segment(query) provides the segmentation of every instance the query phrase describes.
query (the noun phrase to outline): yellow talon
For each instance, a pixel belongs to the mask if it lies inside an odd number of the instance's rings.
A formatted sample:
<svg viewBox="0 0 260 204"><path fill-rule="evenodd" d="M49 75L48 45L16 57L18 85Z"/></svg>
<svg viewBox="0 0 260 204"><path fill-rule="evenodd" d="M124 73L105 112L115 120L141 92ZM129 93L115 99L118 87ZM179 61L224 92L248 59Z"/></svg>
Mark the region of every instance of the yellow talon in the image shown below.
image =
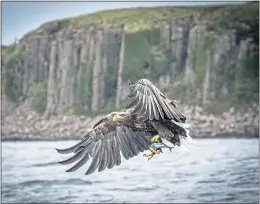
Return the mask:
<svg viewBox="0 0 260 204"><path fill-rule="evenodd" d="M155 143L153 142L159 142L160 137L158 136L160 135L158 135L154 136L151 140L151 142Z"/></svg>
<svg viewBox="0 0 260 204"><path fill-rule="evenodd" d="M157 152L153 149L149 149L148 152L149 153L144 154L144 156L149 157L156 153Z"/></svg>
<svg viewBox="0 0 260 204"><path fill-rule="evenodd" d="M150 155L151 154L156 154L157 152L155 149L151 148L149 148Z"/></svg>
<svg viewBox="0 0 260 204"><path fill-rule="evenodd" d="M150 147L149 146L148 152L145 154L143 155L148 158L149 161L155 154L159 154L161 153L161 149L154 149ZM151 138L151 142L154 143L160 143L161 141L160 137L159 135L155 135L155 136Z"/></svg>
<svg viewBox="0 0 260 204"><path fill-rule="evenodd" d="M144 154L144 156L148 158L149 161L151 158L153 158L153 155L158 154L160 154L160 150L156 150L152 148L149 148L148 153Z"/></svg>

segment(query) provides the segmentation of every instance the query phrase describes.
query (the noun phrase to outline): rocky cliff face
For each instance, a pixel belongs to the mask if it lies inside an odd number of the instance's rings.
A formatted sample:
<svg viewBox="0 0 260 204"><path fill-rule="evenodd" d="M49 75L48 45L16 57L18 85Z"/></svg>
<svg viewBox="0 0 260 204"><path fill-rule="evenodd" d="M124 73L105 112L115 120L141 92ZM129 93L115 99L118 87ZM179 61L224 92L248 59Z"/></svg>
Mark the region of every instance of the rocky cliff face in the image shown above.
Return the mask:
<svg viewBox="0 0 260 204"><path fill-rule="evenodd" d="M224 111L225 107L230 108L230 104L240 107L258 100L259 75L258 66L258 20L259 12L257 3L249 3L244 5L234 6L202 7L184 9L168 8L158 8L137 10L138 15L146 12L145 18L135 17L134 10L115 11L112 18L106 13L100 15L99 21L95 21L93 16L75 18L52 22L43 26L24 37L3 59L3 82L2 93L17 107L29 101L31 108L39 112L47 119L52 115L77 114L92 116L105 113L111 110L125 106L128 89L128 80L135 81L145 76L156 84L172 98L179 100L183 103L193 105L199 105L212 112ZM10 109L4 107L6 115ZM156 11L162 16L154 16ZM129 22L128 18L138 18Z"/></svg>
<svg viewBox="0 0 260 204"><path fill-rule="evenodd" d="M100 30L84 29L74 30L65 28L49 35L49 31L45 31L41 34L37 35L33 35L28 39L21 42L20 46L24 46L23 51L5 63L6 65L5 75L11 75L11 82L12 88L6 85L5 89L13 89L15 97L9 97L16 102L21 102L30 97L32 90L39 84L45 84L46 92L46 101L44 115L49 116L53 114L61 114L68 109L76 105L91 110L96 111L103 105L104 101L105 88L114 89L117 78L116 74L119 66L119 57L121 42L121 29ZM114 97L115 93L105 93L110 97ZM5 94L9 95L10 90L6 90ZM115 77L110 76L115 74Z"/></svg>

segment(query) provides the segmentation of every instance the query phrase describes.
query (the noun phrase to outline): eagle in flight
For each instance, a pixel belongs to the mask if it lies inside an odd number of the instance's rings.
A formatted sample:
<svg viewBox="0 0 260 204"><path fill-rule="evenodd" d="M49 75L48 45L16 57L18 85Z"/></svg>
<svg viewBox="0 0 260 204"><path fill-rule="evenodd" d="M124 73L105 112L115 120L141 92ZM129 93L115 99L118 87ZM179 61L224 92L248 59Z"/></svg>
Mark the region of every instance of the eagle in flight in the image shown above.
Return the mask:
<svg viewBox="0 0 260 204"><path fill-rule="evenodd" d="M73 153L74 155L67 159L58 163L63 164L70 164L76 162L67 172L72 172L78 169L88 162L91 156L92 157L92 161L85 175L91 174L98 169L98 173L102 171L106 168L110 169L121 164L121 155L127 160L136 156L140 153L150 149L151 142L159 142L163 139L168 141L174 145L172 146L181 146L181 139L191 139L189 135L188 124L185 123L186 117L179 111L175 100L170 100L152 83L146 79L140 79L136 84L130 84L130 93L128 96L130 103L126 108L118 112L112 112L104 117L94 125L92 129L86 133L82 140L73 146L65 149L56 149L59 153L64 154Z"/></svg>

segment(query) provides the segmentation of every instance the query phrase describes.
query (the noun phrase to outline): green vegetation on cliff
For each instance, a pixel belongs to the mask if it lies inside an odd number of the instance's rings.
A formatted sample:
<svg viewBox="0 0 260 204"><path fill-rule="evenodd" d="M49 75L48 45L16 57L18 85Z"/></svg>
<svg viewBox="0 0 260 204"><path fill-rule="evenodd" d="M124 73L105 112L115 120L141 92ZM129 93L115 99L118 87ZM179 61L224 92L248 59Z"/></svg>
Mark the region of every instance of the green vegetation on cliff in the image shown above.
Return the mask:
<svg viewBox="0 0 260 204"><path fill-rule="evenodd" d="M227 107L234 104L238 105L258 100L259 85L258 52L259 41L258 36L258 3L254 2L241 5L192 7L160 7L127 9L103 11L87 15L50 22L45 24L28 34L24 38L40 34L45 31L54 33L64 29L88 28L92 26L94 31L98 28L120 27L123 23L126 28L125 38L124 63L122 74L122 80L125 84L128 80L134 82L140 78L147 78L158 82L158 77L170 75L170 82L164 91L171 97L187 104L202 104L204 91L210 89L209 99L211 103L207 105L210 112L221 112ZM64 111L64 115L79 114L94 115L113 110L115 106L115 101L118 78L117 61L110 58L117 58L118 50L108 50L113 53L109 59L111 64L104 74L103 94L98 111L92 113L93 81L93 69L95 61L82 64L78 74L76 83L77 100L71 107ZM192 25L198 23L205 23L205 30L215 34L204 37L191 48L189 42L189 30L177 33L175 40L179 40L181 44L174 44L172 39L165 40L163 34L171 36L170 29L157 28L158 23L162 21L171 27L171 19L194 16ZM18 102L20 95L16 82L19 66L14 58L5 63L4 75L4 93L13 101ZM223 37L228 32L233 30L236 32L235 46L231 45L227 51L216 53L215 58L219 58L222 63L213 66L209 65L208 51L217 52L218 37ZM46 97L47 88L44 84L40 83L34 87L31 86L30 97L34 99L35 108L40 107L45 109ZM241 41L251 38L251 44L255 46L239 61L232 55L239 47ZM188 57L191 63L191 70L194 74L195 84L189 85L184 83L187 66L187 56L188 48L190 52ZM14 46L2 47L2 55L8 56L15 52ZM211 67L208 83L204 82L208 68ZM24 46L20 47L19 55L25 51ZM121 106L125 106L125 101L122 101ZM101 51L101 56L107 51ZM120 35L112 33L107 35ZM177 35L182 35L177 39ZM41 109L39 113L45 111Z"/></svg>
<svg viewBox="0 0 260 204"><path fill-rule="evenodd" d="M71 24L78 26L82 25L91 24L95 26L103 28L106 27L117 27L123 24L125 25L128 32L135 32L137 31L151 29L153 25L157 22L164 21L174 18L179 18L191 15L198 11L196 8L184 7L155 7L153 8L140 8L128 9L110 10L97 12L92 14L79 16L70 20Z"/></svg>
<svg viewBox="0 0 260 204"><path fill-rule="evenodd" d="M14 45L10 45L8 46L1 46L1 55L3 56L7 56L11 54L15 49L15 46Z"/></svg>
<svg viewBox="0 0 260 204"><path fill-rule="evenodd" d="M12 101L16 103L20 102L19 101L19 94L17 90L17 87L15 87L16 74L15 73L14 66L15 68L14 62L15 64L14 60L10 60L7 65L9 68L10 69L3 70L3 86L4 94Z"/></svg>
<svg viewBox="0 0 260 204"><path fill-rule="evenodd" d="M81 105L82 107L86 107L89 111L91 110L91 106L92 100L91 102L92 96L92 77L93 67L90 62L85 65L82 66L84 66L81 73L79 71L80 83L79 87L80 89L80 97Z"/></svg>
<svg viewBox="0 0 260 204"><path fill-rule="evenodd" d="M241 60L238 64L235 81L235 92L236 100L245 104L249 101L255 100L256 102L259 98L259 55L258 51L255 50L251 55ZM257 49L259 48L254 48Z"/></svg>
<svg viewBox="0 0 260 204"><path fill-rule="evenodd" d="M167 7L163 6L159 7L141 7L135 8L117 9L101 11L90 14L77 16L78 17L60 19L49 22L44 24L27 35L34 34L38 34L44 31L47 27L51 27L53 25L57 25L64 28L67 27L73 27L77 28L85 26L92 26L96 28L101 28L118 27L124 24L126 28L127 32L135 32L143 30L148 30L152 28L154 24L163 21L167 21L171 19L175 19L189 16L197 14L206 14L217 10L224 7L226 5L219 5L215 6L202 6L180 7L173 7L169 6Z"/></svg>
<svg viewBox="0 0 260 204"><path fill-rule="evenodd" d="M173 6L145 7L130 8L122 9L114 9L101 11L89 14L86 14L70 18L60 19L48 22L42 25L38 28L27 34L25 37L28 37L32 34L40 34L46 29L53 27L57 27L57 30L64 28L75 28L88 27L93 26L95 29L100 28L104 28L119 27L124 24L127 32L136 32L150 29L159 22L166 21L173 19L181 18L194 15L204 15L209 14L225 7L227 5L214 5L212 6Z"/></svg>
<svg viewBox="0 0 260 204"><path fill-rule="evenodd" d="M167 73L169 67L169 63L171 59L169 55L170 54L165 42L162 41L162 37L160 35L160 29L153 29L134 33L130 33L126 34L125 41L125 50L124 67L123 71L122 76L124 80L129 80L134 81L140 78L147 77L156 78Z"/></svg>
<svg viewBox="0 0 260 204"><path fill-rule="evenodd" d="M42 81L37 84L36 84L30 88L29 92L29 96L32 106L36 111L40 113L44 113L44 112L46 108L47 100L46 102L47 96L47 83L46 81Z"/></svg>

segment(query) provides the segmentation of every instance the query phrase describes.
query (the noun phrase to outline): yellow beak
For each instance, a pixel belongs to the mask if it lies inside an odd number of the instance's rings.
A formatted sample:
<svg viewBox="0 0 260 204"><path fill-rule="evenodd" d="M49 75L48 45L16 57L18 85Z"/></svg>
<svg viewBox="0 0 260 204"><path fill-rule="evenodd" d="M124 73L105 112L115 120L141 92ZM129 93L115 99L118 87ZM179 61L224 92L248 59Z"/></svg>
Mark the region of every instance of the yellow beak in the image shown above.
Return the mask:
<svg viewBox="0 0 260 204"><path fill-rule="evenodd" d="M120 116L117 114L113 116L112 119L114 121L116 121L120 120Z"/></svg>

